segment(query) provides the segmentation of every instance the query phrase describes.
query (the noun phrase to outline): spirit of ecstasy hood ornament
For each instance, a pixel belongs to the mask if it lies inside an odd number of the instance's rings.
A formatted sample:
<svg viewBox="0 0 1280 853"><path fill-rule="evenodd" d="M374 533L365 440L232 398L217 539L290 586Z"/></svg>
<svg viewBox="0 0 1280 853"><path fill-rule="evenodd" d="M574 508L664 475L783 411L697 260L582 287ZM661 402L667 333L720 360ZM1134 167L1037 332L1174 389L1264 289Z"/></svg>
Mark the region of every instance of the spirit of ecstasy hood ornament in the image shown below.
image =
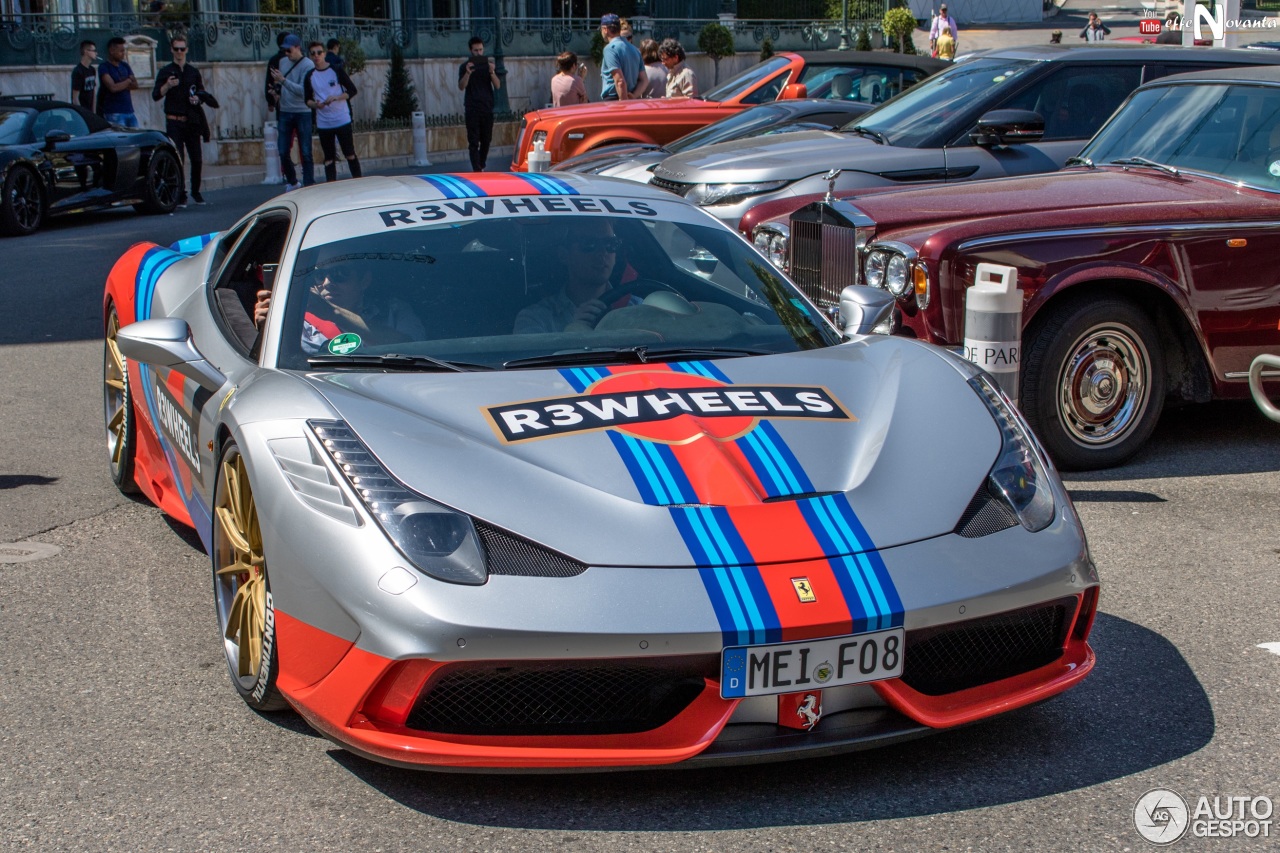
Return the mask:
<svg viewBox="0 0 1280 853"><path fill-rule="evenodd" d="M828 190L823 202L832 203L835 201L834 194L835 183L842 170L838 168L833 168L826 173L824 178L828 183Z"/></svg>

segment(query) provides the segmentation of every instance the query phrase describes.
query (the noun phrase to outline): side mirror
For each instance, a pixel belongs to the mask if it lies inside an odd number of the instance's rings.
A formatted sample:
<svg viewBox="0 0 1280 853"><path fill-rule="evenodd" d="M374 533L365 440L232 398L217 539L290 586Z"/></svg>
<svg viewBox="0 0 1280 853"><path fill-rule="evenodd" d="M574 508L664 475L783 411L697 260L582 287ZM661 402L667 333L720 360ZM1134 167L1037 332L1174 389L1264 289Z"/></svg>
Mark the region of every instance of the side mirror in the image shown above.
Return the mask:
<svg viewBox="0 0 1280 853"><path fill-rule="evenodd" d="M794 83L785 86L777 99L780 100L803 99L808 97L807 88L805 84Z"/></svg>
<svg viewBox="0 0 1280 853"><path fill-rule="evenodd" d="M70 133L60 130L51 130L44 136L45 144L45 150L53 150L56 144L70 141L72 137Z"/></svg>
<svg viewBox="0 0 1280 853"><path fill-rule="evenodd" d="M973 143L980 146L1006 145L1039 141L1044 135L1044 118L1037 113L1030 110L1002 109L988 112L979 119L975 130L970 133L970 138Z"/></svg>
<svg viewBox="0 0 1280 853"><path fill-rule="evenodd" d="M852 285L844 288L840 296L840 323L844 337L851 337L872 334L877 327L887 324L891 320L895 302L894 297L885 290L865 285Z"/></svg>
<svg viewBox="0 0 1280 853"><path fill-rule="evenodd" d="M173 369L211 391L216 391L226 383L226 377L206 360L194 345L188 324L180 319L167 318L140 321L121 328L116 341L122 354L129 359L148 365Z"/></svg>

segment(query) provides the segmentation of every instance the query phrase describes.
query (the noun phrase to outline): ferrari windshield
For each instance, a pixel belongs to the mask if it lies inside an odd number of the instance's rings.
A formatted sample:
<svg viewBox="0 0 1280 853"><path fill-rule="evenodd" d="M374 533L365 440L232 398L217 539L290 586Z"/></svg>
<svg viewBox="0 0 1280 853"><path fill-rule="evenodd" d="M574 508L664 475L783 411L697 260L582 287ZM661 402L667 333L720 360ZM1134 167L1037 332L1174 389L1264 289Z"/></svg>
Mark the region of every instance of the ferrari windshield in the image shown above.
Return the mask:
<svg viewBox="0 0 1280 853"><path fill-rule="evenodd" d="M1280 190L1280 87L1240 84L1175 84L1137 91L1080 155L1098 166L1116 162L1131 167L1162 167L1198 172L1273 191Z"/></svg>
<svg viewBox="0 0 1280 853"><path fill-rule="evenodd" d="M1038 63L1032 61L991 58L977 58L956 65L922 82L865 116L854 120L842 129L847 131L859 127L881 134L889 144L904 147L921 147L948 124L953 116L961 112L969 112L976 103L989 100L1003 93L1022 79L1024 74Z"/></svg>
<svg viewBox="0 0 1280 853"><path fill-rule="evenodd" d="M702 96L703 100L715 102L726 101L744 92L753 87L758 83L772 76L789 64L789 60L784 57L773 57L743 72L725 83Z"/></svg>
<svg viewBox="0 0 1280 853"><path fill-rule="evenodd" d="M723 226L695 221L685 205L661 201L574 196L569 198L489 198L425 203L411 207L355 211L323 217L310 226L290 278L281 356L281 366L303 368L315 358L332 364L341 355L359 368L371 356L421 357L484 368L578 364L597 356L603 364L618 356L639 361L713 355L775 354L838 344L836 330L751 247Z"/></svg>

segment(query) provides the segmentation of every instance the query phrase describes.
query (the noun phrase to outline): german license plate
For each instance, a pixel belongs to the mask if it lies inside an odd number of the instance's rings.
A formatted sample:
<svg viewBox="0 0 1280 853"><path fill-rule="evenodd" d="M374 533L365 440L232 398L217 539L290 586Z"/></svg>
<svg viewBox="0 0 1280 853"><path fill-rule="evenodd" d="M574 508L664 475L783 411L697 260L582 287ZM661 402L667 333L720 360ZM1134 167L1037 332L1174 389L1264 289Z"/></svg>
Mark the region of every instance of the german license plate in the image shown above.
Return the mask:
<svg viewBox="0 0 1280 853"><path fill-rule="evenodd" d="M767 645L728 647L722 652L721 695L724 699L787 693L805 690L871 682L900 676L903 670L904 628L896 628L883 631L823 639Z"/></svg>

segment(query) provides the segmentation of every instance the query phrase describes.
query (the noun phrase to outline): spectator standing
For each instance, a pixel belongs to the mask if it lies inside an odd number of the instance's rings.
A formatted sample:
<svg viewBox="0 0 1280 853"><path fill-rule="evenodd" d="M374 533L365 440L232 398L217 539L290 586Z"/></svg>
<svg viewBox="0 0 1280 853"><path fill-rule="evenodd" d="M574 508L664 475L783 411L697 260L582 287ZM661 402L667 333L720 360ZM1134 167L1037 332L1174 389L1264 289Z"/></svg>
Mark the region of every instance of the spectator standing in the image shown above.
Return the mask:
<svg viewBox="0 0 1280 853"><path fill-rule="evenodd" d="M288 34L282 43L287 53L281 60L278 67L271 72L273 79L281 87L278 117L280 159L288 190L315 184L312 151L312 113L306 103L304 85L305 76L316 67L302 52L300 38L294 34ZM295 136L298 140L302 170L302 181L298 184L296 172L289 153Z"/></svg>
<svg viewBox="0 0 1280 853"><path fill-rule="evenodd" d="M633 41L633 30L632 25L628 18L620 18L619 24L620 34L627 42L632 43Z"/></svg>
<svg viewBox="0 0 1280 853"><path fill-rule="evenodd" d="M659 47L659 55L667 73L665 96L669 98L676 97L697 97L699 93L696 77L692 69L685 64L686 54L680 42L675 39L669 38L663 41Z"/></svg>
<svg viewBox="0 0 1280 853"><path fill-rule="evenodd" d="M217 108L217 102L205 90L200 72L187 61L188 43L185 36L175 35L169 45L174 60L158 71L151 95L154 101L162 101L166 124L166 133L177 147L179 155L190 167L190 198L197 204L206 204L200 191L202 168L202 140L208 136L208 127L203 110L202 102ZM186 206L188 197L185 183L180 188L179 207Z"/></svg>
<svg viewBox="0 0 1280 853"><path fill-rule="evenodd" d="M641 42L639 50L645 67L647 85L641 96L645 98L664 98L666 93L667 71L661 61L658 43L652 39L646 39Z"/></svg>
<svg viewBox="0 0 1280 853"><path fill-rule="evenodd" d="M1179 24L1179 15L1175 12L1168 12L1162 26L1161 31L1155 41L1158 44L1173 44L1178 45L1182 44L1182 34Z"/></svg>
<svg viewBox="0 0 1280 853"><path fill-rule="evenodd" d="M315 67L303 80L307 105L316 110L316 120L321 147L324 155L324 168L327 183L337 181L336 146L340 145L352 178L362 177L361 168L355 149L349 100L357 94L357 89L343 69L328 63L325 46L313 41L309 47L309 54Z"/></svg>
<svg viewBox="0 0 1280 853"><path fill-rule="evenodd" d="M1051 34L1050 44L1061 44L1063 34L1061 30L1054 30Z"/></svg>
<svg viewBox="0 0 1280 853"><path fill-rule="evenodd" d="M278 108L280 93L280 86L274 79L272 72L277 69L282 58L287 55L287 51L283 46L284 39L288 37L289 33L281 30L277 35L276 39L278 52L268 60L265 81L265 93L268 113L273 112Z"/></svg>
<svg viewBox="0 0 1280 853"><path fill-rule="evenodd" d="M944 2L939 8L939 12L933 19L930 32L930 45L931 55L935 57L939 56L937 42L940 34L945 31L949 33L953 42L953 50L958 47L958 29L954 19L949 15L947 6Z"/></svg>
<svg viewBox="0 0 1280 853"><path fill-rule="evenodd" d="M1088 22L1081 32L1079 37L1089 43L1100 42L1104 41L1106 36L1110 35L1110 30L1101 21L1096 12L1090 11L1088 15Z"/></svg>
<svg viewBox="0 0 1280 853"><path fill-rule="evenodd" d="M954 60L956 49L955 41L952 37L950 31L944 28L939 34L934 51L933 50L934 57L946 60Z"/></svg>
<svg viewBox="0 0 1280 853"><path fill-rule="evenodd" d="M87 40L80 43L80 58L71 75L71 101L90 111L95 110L94 97L97 88L97 74L92 64L97 55L96 43Z"/></svg>
<svg viewBox="0 0 1280 853"><path fill-rule="evenodd" d="M602 100L626 100L639 97L647 85L643 61L639 51L621 35L620 17L612 12L601 17L600 32L606 43L601 64L602 86Z"/></svg>
<svg viewBox="0 0 1280 853"><path fill-rule="evenodd" d="M558 72L553 77L551 83L551 95L553 107L587 103L587 98L584 82L577 72L586 67L579 65L577 55L567 50L556 58Z"/></svg>
<svg viewBox="0 0 1280 853"><path fill-rule="evenodd" d="M113 37L108 43L108 60L99 66L100 102L100 112L108 122L123 127L136 128L140 125L135 113L130 92L138 88L138 82L129 64L125 61L126 51L126 41L120 37Z"/></svg>
<svg viewBox="0 0 1280 853"><path fill-rule="evenodd" d="M345 70L345 61L341 55L341 41L336 38L330 38L325 45L326 49L325 60L327 64L339 69Z"/></svg>
<svg viewBox="0 0 1280 853"><path fill-rule="evenodd" d="M491 141L494 121L494 91L501 88L501 82L496 72L493 59L485 56L483 39L473 36L469 42L470 57L460 66L458 86L464 93L464 110L471 166L473 171L480 172L484 170Z"/></svg>

